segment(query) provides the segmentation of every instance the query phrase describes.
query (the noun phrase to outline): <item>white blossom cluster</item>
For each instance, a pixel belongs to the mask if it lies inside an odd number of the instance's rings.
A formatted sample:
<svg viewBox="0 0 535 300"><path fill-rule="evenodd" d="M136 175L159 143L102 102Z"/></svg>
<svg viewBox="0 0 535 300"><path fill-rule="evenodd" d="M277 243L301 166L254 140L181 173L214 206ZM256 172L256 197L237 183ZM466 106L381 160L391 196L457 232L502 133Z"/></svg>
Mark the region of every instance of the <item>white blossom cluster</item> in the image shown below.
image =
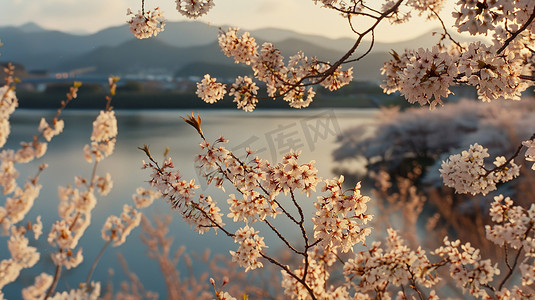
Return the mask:
<svg viewBox="0 0 535 300"><path fill-rule="evenodd" d="M497 195L491 205L490 215L494 224L485 226L487 239L502 247L505 245L513 249L524 251L525 257L520 264L519 268L522 274L522 279L521 283L522 287L530 287L535 281L535 235L533 229L533 225L535 222L535 204L533 204L527 209L520 206L515 206L513 200L502 195ZM527 288L523 292L521 287L515 287L519 292L518 294L528 293L529 289Z"/></svg>
<svg viewBox="0 0 535 300"><path fill-rule="evenodd" d="M352 251L354 245L360 242L364 243L366 238L371 232L371 228L363 226L372 219L372 215L366 215L367 205L366 203L370 201L369 197L361 195L360 190L360 183L357 184L350 195L345 195L342 188L344 177L340 175L340 179L325 180L325 185L322 189L327 195L318 197L318 201L314 204L316 209L315 215L312 219L314 226L314 238L321 240L320 244L327 248L332 248L335 252L340 248L342 252Z"/></svg>
<svg viewBox="0 0 535 300"><path fill-rule="evenodd" d="M170 158L165 161L161 167L157 166L154 162L143 163L143 168L149 168L153 170L149 183L153 187L161 194L163 198L171 204L173 208L178 210L184 220L190 224L197 232L202 233L207 232L214 224L223 225L222 218L222 214L214 201L210 196L206 197L203 194L195 198L195 192L199 187L193 179L190 181L182 180L179 171L172 172L174 166Z"/></svg>
<svg viewBox="0 0 535 300"><path fill-rule="evenodd" d="M64 121L62 120L58 120L54 119L53 126L53 128L49 125L45 119L46 118L42 118L38 129L46 140L46 141L50 142L53 137L59 134L63 131L64 127Z"/></svg>
<svg viewBox="0 0 535 300"><path fill-rule="evenodd" d="M117 122L114 110L107 110L105 111L101 111L93 123L93 130L91 136L91 144L85 145L84 148L84 156L87 162L89 163L93 162L93 158L97 162L112 154L115 147L116 137L118 131L117 128Z"/></svg>
<svg viewBox="0 0 535 300"><path fill-rule="evenodd" d="M248 65L252 63L258 55L257 51L258 47L255 39L251 37L249 32L246 32L238 38L237 32L240 28L228 28L226 32L221 32L218 37L218 42L221 49L224 54L229 57L233 57L236 63L244 63Z"/></svg>
<svg viewBox="0 0 535 300"><path fill-rule="evenodd" d="M514 31L518 29L521 25L526 23L533 11L533 2L529 0L520 0L502 1L494 0L490 1L472 0L467 1L458 1L459 9L452 14L456 21L456 26L460 32L468 32L473 35L480 34L486 34L490 31L494 31L500 27L505 25L509 27L508 29ZM528 30L535 29L532 23Z"/></svg>
<svg viewBox="0 0 535 300"><path fill-rule="evenodd" d="M245 272L249 271L254 269L263 267L262 263L257 260L261 255L262 249L267 247L264 242L264 238L259 236L257 231L255 231L253 227L247 225L244 227L239 229L235 232L234 237L235 243L238 243L240 245L237 251L230 251L230 253L233 258L232 260L238 263L240 266L245 268Z"/></svg>
<svg viewBox="0 0 535 300"><path fill-rule="evenodd" d="M291 152L283 156L282 162L274 166L270 166L269 162L265 162L265 169L267 173L266 180L266 184L270 191L270 197L273 198L283 191L285 195L295 190L304 193L309 197L313 191L316 192L316 186L321 182L321 178L317 176L318 171L315 166L315 161L313 160L308 163L299 165L298 160L301 153L300 151L291 151Z"/></svg>
<svg viewBox="0 0 535 300"><path fill-rule="evenodd" d="M382 74L386 76L386 80L381 86L386 93L400 91L411 104L417 102L422 105L429 103L433 107L438 104L442 105L442 99L451 94L450 87L461 83L465 83L476 87L479 99L483 101L490 101L502 98L519 100L521 93L528 88L531 84L520 78L524 69L525 56L516 54L518 52L505 49L505 55L495 54L499 46L488 46L479 42L466 45L466 49L461 53L452 51L442 52L435 46L432 51L421 49L417 51L407 50L401 55L393 53L394 59L386 63L382 69Z"/></svg>
<svg viewBox="0 0 535 300"><path fill-rule="evenodd" d="M244 216L257 215L259 220L263 220L267 215L281 213L276 211L277 204L272 201L282 192L286 195L292 191L299 190L309 196L311 192L316 190L316 186L321 180L317 175L317 170L315 166L315 161L299 165L298 160L301 152L293 151L283 156L282 162L275 165L257 157L253 158L248 164L244 164L239 160L228 150L222 146L210 145L204 140L200 147L206 152L195 157L202 176L207 178L208 183L215 181L216 186L221 186L224 179L228 178L240 193L244 195L244 199L257 199L251 203L256 211L243 210L249 206L245 200L239 205L233 203L241 202L232 195L228 201L231 206L231 217L240 219ZM222 136L216 143L228 142ZM260 187L264 187L268 193L264 199L263 191ZM255 222L252 218L244 217L249 221Z"/></svg>
<svg viewBox="0 0 535 300"><path fill-rule="evenodd" d="M71 230L70 222L69 224L65 219L56 221L52 226L51 230L48 236L48 242L53 246L57 246L60 250L51 254L51 258L55 265L63 266L68 269L77 267L83 260L82 249L78 249L75 255L73 249L77 246L78 242L86 228L89 226L90 220L85 214L84 217L78 217Z"/></svg>
<svg viewBox="0 0 535 300"><path fill-rule="evenodd" d="M9 117L15 110L18 105L18 100L16 96L15 92L12 87L8 85L5 85L0 88L0 148L5 144L10 133Z"/></svg>
<svg viewBox="0 0 535 300"><path fill-rule="evenodd" d="M45 154L48 142L63 131L64 123L59 117L68 102L76 98L80 83L75 83L67 94L67 100L63 101L51 125L43 118L40 122L38 129L40 136L35 136L32 142L23 142L20 150L4 149L0 152L0 181L5 197L4 203L0 208L0 223L3 235L7 235L7 248L11 257L3 257L0 261L0 291L5 285L14 281L18 278L23 268L31 268L41 259L36 247L30 246L29 241L25 234L32 232L36 241L43 232L43 224L39 215L34 222L29 221L23 226L17 225L25 219L41 189L38 179L40 174L47 168L47 164L41 164L37 175L33 178L29 178L23 186L16 183L19 173L15 167L15 163L27 163ZM59 187L58 192L59 199L58 212L60 219L53 223L47 238L49 244L58 249L50 252L51 261L61 270L64 266L68 270L76 267L83 261L82 248L76 249L80 240L91 221L91 214L97 202L95 193L102 195L108 194L113 186L113 182L109 173L104 176L96 175L96 165L91 179L87 179L80 176L75 177L75 186ZM45 273L36 276L34 284L22 289L22 296L24 300L51 299L78 299L97 300L100 294L100 283L81 284L79 288L68 291L52 293L51 287L56 285L59 278L58 270L55 277ZM93 124L92 142L104 153L100 159L112 153L117 131L117 125L114 113L109 105L111 98L107 96L108 104L107 109L101 113ZM130 231L139 224L141 213L126 205L118 224L114 223L109 229L112 233L110 238L115 246L122 243ZM0 113L6 121L17 105L14 89L10 84L14 82L11 68L5 84L1 89L3 98L0 104ZM147 207L159 194L139 188L134 198L140 207ZM110 78L110 92L114 95L116 78ZM4 299L4 294L0 292L0 299ZM40 142L41 137L47 142Z"/></svg>
<svg viewBox="0 0 535 300"><path fill-rule="evenodd" d="M210 9L214 7L214 0L176 0L176 8L178 12L184 16L195 19L200 17L208 13Z"/></svg>
<svg viewBox="0 0 535 300"><path fill-rule="evenodd" d="M492 282L495 275L500 275L500 270L496 264L492 265L492 262L488 259L481 259L480 250L473 247L468 243L461 245L460 240L450 241L446 236L443 241L444 245L435 250L433 254L443 257L449 264L450 275L457 285L463 289L463 291L467 291L473 296L485 299L490 298L485 288L488 284Z"/></svg>
<svg viewBox="0 0 535 300"><path fill-rule="evenodd" d="M535 23L522 27L534 12L535 3L529 0L493 1L472 0L466 1L458 1L459 10L453 14L456 19L456 26L460 32L468 31L473 35L487 35L492 32L493 42L490 46L477 41L465 45L453 44L448 49L418 50L408 50L402 55L393 52L394 59L386 63L381 72L387 77L382 87L386 93L399 91L412 103L417 102L423 105L429 102L432 107L437 104L442 104L441 97L446 98L451 92L449 86L460 84L466 84L476 87L479 99L483 101L490 101L501 98L519 100L522 92L532 85L533 81L526 80L521 77L528 74L533 65L533 51L530 50L535 40Z"/></svg>
<svg viewBox="0 0 535 300"><path fill-rule="evenodd" d="M222 99L226 93L226 85L221 83L216 82L216 78L212 78L210 75L206 74L202 80L197 85L197 90L196 92L197 96L204 100L206 102L212 104Z"/></svg>
<svg viewBox="0 0 535 300"><path fill-rule="evenodd" d="M81 189L81 187L87 184L88 180L77 176L75 180L77 187L68 186L64 187L60 186L58 189L58 196L60 200L58 208L58 212L61 219L56 221L53 225L48 237L48 241L51 245L59 247L58 252L52 253L52 259L56 265L64 266L68 269L77 267L83 260L82 249L78 249L75 255L73 251L77 246L79 241L91 223L91 219L92 211L98 202L95 194L93 188ZM109 191L98 189L101 194ZM107 177L102 177L103 181Z"/></svg>
<svg viewBox="0 0 535 300"><path fill-rule="evenodd" d="M3 235L8 235L7 245L12 258L3 258L0 262L0 290L7 284L16 280L22 269L34 266L41 257L36 247L29 246L29 240L24 236L27 232L32 231L35 239L39 238L43 231L42 217L38 215L35 222L28 222L26 226L16 226L25 219L39 194L42 187L38 182L39 174L48 167L45 163L40 165L38 175L33 178L28 178L24 185L18 185L17 180L19 173L15 167L15 163L26 163L44 155L47 149L47 143L39 141L40 136L34 136L33 141L21 143L22 147L16 151L9 149L3 149L0 153L1 166L0 171L0 182L5 196L5 202L0 208L0 223ZM2 131L1 139L5 139L9 133L9 116L17 106L17 101L12 84L15 80L13 76L13 68L11 64L6 70L6 85L0 88L1 95L0 108L1 122L8 131ZM46 121L42 119L38 129L44 139L48 142L63 130L63 121L57 118L64 104L53 121L54 128L49 127ZM23 291L24 299L42 299L42 292L48 288L50 281L44 275L33 289L29 288ZM75 98L79 84L75 83L67 94L67 98L71 100ZM4 297L0 291L0 298ZM2 146L6 141L2 141Z"/></svg>
<svg viewBox="0 0 535 300"><path fill-rule="evenodd" d="M119 217L114 215L110 215L105 222L101 231L101 233L103 240L112 242L113 246L117 246L121 245L125 242L127 237L133 229L139 225L141 221L141 213L129 205L125 204L123 207L123 211Z"/></svg>
<svg viewBox="0 0 535 300"><path fill-rule="evenodd" d="M91 282L90 286L86 288L85 284L81 284L81 286L77 289L73 289L69 291L58 292L53 296L47 299L56 300L95 300L99 299L101 287L100 286L100 282Z"/></svg>
<svg viewBox="0 0 535 300"><path fill-rule="evenodd" d="M350 83L353 78L351 68L345 71L338 67L332 70L329 63L318 62L315 58L308 58L300 51L289 59L286 65L284 59L279 50L275 49L271 43L264 43L259 52L256 40L247 32L238 37L238 28L230 28L225 32L220 32L218 39L219 45L226 56L233 57L236 63L243 63L251 66L256 79L265 83L268 95L273 98L282 97L292 108L303 108L309 106L315 95L313 87L306 88L306 86L315 83L309 76L317 76L322 78L316 82L332 91ZM235 96L234 100L239 108L249 111L253 111L258 101L257 94L258 87L252 78L239 76L230 89L229 96ZM207 74L202 81L197 84L197 95L208 103L213 103L223 97L225 92L223 84L217 83ZM320 74L326 74L323 78Z"/></svg>
<svg viewBox="0 0 535 300"><path fill-rule="evenodd" d="M53 282L53 276L46 273L42 273L35 278L35 283L32 285L22 289L22 295L24 300L42 299Z"/></svg>
<svg viewBox="0 0 535 300"><path fill-rule="evenodd" d="M247 221L252 223L258 220L264 220L268 216L274 216L281 212L276 211L277 204L271 201L263 195L253 190L252 190L242 192L242 198L237 198L234 194L230 194L228 200L230 213L226 216L233 219L234 222L241 221Z"/></svg>
<svg viewBox="0 0 535 300"><path fill-rule="evenodd" d="M480 42L476 42L468 45L458 59L459 73L462 75L461 80L477 88L478 96L482 101L490 101L500 98L504 98L514 100L520 100L521 92L528 88L529 84L519 78L523 71L524 57L516 51L506 50L503 55L496 55L497 46L489 46L485 45Z"/></svg>
<svg viewBox="0 0 535 300"><path fill-rule="evenodd" d="M438 47L434 46L432 50L420 49L411 53L413 55L406 54L398 58L408 58L408 61L398 61L393 64L387 64L382 72L390 75L397 66L399 70L396 74L397 88L410 103L418 103L421 105L430 104L432 108L438 104L442 105L442 98L446 98L452 92L448 89L454 83L454 78L457 74L457 68L451 56L446 53L440 52ZM391 87L386 87L385 91L391 90Z"/></svg>
<svg viewBox="0 0 535 300"><path fill-rule="evenodd" d="M527 149L525 154L525 158L528 162L529 161L535 162L535 144L535 139L530 139L532 140L523 141L522 144L523 146L527 147ZM535 163L532 165L532 169L535 170Z"/></svg>
<svg viewBox="0 0 535 300"><path fill-rule="evenodd" d="M366 292L383 289L389 284L396 286L402 286L411 283L421 285L430 288L437 284L439 280L424 250L420 247L416 250L411 250L405 243L395 230L389 228L385 249L381 248L381 242L373 242L372 246L366 251L357 252L354 258L348 259L344 266L344 275L349 282L360 277L358 284L361 287L360 292Z"/></svg>
<svg viewBox="0 0 535 300"><path fill-rule="evenodd" d="M7 258L0 261L0 290L6 285L16 280L23 269L33 267L38 262L40 255L36 248L29 245L29 240L23 235L26 231L24 227L17 227L13 226L11 229L11 234L8 243L8 248L11 258ZM0 299L3 295L0 291Z"/></svg>
<svg viewBox="0 0 535 300"><path fill-rule="evenodd" d="M236 80L232 85L229 94L230 96L234 96L233 102L237 102L237 108L242 109L247 112L252 112L255 108L258 101L257 94L259 87L247 76L239 76Z"/></svg>
<svg viewBox="0 0 535 300"><path fill-rule="evenodd" d="M507 182L518 176L520 167L514 163L514 160L507 161L505 157L501 156L496 158L494 162L495 168L490 170L486 170L484 159L490 156L487 149L477 143L470 146L469 150L465 150L460 154L451 155L447 160L442 162L440 173L446 186L454 188L457 193L470 193L473 195L480 193L484 195L496 189L496 184L500 182Z"/></svg>
<svg viewBox="0 0 535 300"><path fill-rule="evenodd" d="M163 16L163 12L157 7L153 11L149 11L145 12L139 11L135 15L129 8L127 11L127 16L132 15L131 19L126 22L130 25L130 31L135 37L139 39L143 39L155 36L164 31L165 24L166 20Z"/></svg>
<svg viewBox="0 0 535 300"><path fill-rule="evenodd" d="M145 208L151 205L154 201L156 199L161 197L160 193L151 189L147 189L140 187L136 188L136 193L132 195L132 198L137 209L138 208Z"/></svg>
<svg viewBox="0 0 535 300"><path fill-rule="evenodd" d="M12 225L17 223L23 220L33 205L35 200L39 195L40 191L42 187L40 184L34 184L30 181L25 184L23 188L16 186L11 196L6 198L4 207L0 207L0 222L4 228L4 232Z"/></svg>
<svg viewBox="0 0 535 300"><path fill-rule="evenodd" d="M311 256L307 271L306 282L311 288L315 296L319 299L331 300L340 299L351 299L347 286L342 285L337 287L332 285L328 285L328 281L330 274L327 267L332 265L332 261L329 262L319 257ZM281 285L284 289L284 294L291 299L310 299L310 294L308 290L293 277L284 271L281 271L282 277ZM305 270L301 264L298 269L294 270L294 274L301 278L303 277ZM334 255L335 254L327 250L330 254Z"/></svg>

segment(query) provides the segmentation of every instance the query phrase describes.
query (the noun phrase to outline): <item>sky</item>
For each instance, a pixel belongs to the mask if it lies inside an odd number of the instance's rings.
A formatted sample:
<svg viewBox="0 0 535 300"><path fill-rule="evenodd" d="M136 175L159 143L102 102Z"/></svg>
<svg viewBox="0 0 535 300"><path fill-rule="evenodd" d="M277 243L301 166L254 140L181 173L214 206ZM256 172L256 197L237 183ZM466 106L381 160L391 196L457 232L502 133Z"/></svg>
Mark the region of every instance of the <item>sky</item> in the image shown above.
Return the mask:
<svg viewBox="0 0 535 300"><path fill-rule="evenodd" d="M197 19L215 26L226 25L237 26L245 30L249 30L266 27L272 27L288 29L301 33L314 34L326 36L333 38L346 37L354 37L345 19L335 12L315 5L313 0L215 0L215 6L208 15ZM141 0L0 0L0 26L21 25L28 22L34 22L45 28L71 32L86 33L92 33L107 27L124 24L127 20L126 11L128 7L137 12L141 7ZM386 24L377 29L376 40L384 42L393 42L410 39L425 33L440 26L436 21L426 21L422 18L416 18L407 24L393 26ZM164 12L165 18L171 21L188 20L176 11L176 5L174 0L145 0L145 9L149 10L159 6ZM454 0L449 0L441 14L447 25L450 29L453 22L451 16ZM367 3L375 4L383 1L377 0L371 0Z"/></svg>

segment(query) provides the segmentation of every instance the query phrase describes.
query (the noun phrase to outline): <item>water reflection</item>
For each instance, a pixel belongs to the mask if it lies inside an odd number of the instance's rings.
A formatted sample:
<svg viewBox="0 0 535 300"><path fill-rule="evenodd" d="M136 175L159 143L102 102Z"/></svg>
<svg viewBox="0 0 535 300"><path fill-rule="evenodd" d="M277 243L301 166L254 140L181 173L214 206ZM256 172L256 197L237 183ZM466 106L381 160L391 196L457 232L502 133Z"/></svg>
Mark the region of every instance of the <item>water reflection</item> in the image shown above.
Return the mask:
<svg viewBox="0 0 535 300"><path fill-rule="evenodd" d="M185 124L180 116L184 116L191 111L176 110L172 111L117 111L119 132L115 153L99 166L99 174L111 173L115 186L108 196L101 197L93 213L92 223L80 242L84 256L84 263L74 270L64 272L57 290L72 288L85 278L93 261L104 244L100 236L101 226L110 214L120 214L125 203L132 204L131 196L138 186L147 186L148 171L140 169L144 154L136 148L148 143L155 157L160 157L166 147L170 148L170 155L185 178L198 178L194 169L193 158L198 149L200 139L194 129ZM249 146L259 151L258 155L270 161L292 148L302 150L301 163L315 159L320 176L326 178L334 176L331 172L334 166L331 153L335 147L335 136L345 129L374 118L376 110L328 110L283 111L257 111L252 114L231 110L205 110L199 112L203 120L202 126L208 140L215 140L221 135L230 140L229 148L243 154L243 147ZM43 186L39 197L26 220L34 220L38 214L43 217L44 235L35 243L41 252L41 262L33 268L23 270L18 281L5 287L4 291L7 299L20 298L20 289L33 283L34 277L43 272L51 274L55 271L48 254L55 250L45 241L51 225L57 218L57 186L74 184L74 176L91 177L92 166L83 159L83 146L88 143L94 118L98 115L97 111L67 111L63 115L66 130L50 143L48 153L42 158L30 164L17 166L21 173L20 179L34 175L39 164L46 163L50 165L39 181ZM117 289L120 282L126 278L117 259L117 252L121 252L129 265L130 270L137 274L147 288L164 296L165 286L156 262L146 257L145 248L139 237L140 230L138 227L123 246L108 249L92 277L103 283L103 288L110 279ZM170 228L176 246L185 244L188 252L201 252L210 247L214 253L228 253L228 249L236 248L232 240L221 234L217 235L211 232L199 237L176 214ZM16 148L21 141L30 141L36 133L41 115L51 119L55 111L28 111L20 110L12 116L12 133L5 148ZM159 218L170 211L168 205L159 201L143 212L151 218ZM226 203L227 196L218 190L203 187L206 193L211 193L218 203ZM277 251L276 237L266 235L266 244L270 247L268 251ZM1 259L9 256L4 237L0 244ZM306 198L305 214L312 215L312 201ZM289 223L279 219L282 228L290 228ZM292 231L282 230L292 239ZM108 271L111 267L116 271L112 277ZM183 271L186 266L178 265Z"/></svg>

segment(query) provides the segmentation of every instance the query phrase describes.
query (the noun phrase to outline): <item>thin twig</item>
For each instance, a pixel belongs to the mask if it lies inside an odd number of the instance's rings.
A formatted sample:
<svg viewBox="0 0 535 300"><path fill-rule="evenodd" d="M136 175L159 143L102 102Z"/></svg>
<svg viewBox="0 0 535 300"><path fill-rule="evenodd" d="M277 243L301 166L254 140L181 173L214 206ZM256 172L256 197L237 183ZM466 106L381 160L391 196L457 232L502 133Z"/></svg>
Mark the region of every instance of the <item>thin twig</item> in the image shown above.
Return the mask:
<svg viewBox="0 0 535 300"><path fill-rule="evenodd" d="M56 267L54 279L44 298L44 300L48 299L51 296L55 289L59 281L59 279L61 275L61 269L62 271L61 265L57 265Z"/></svg>
<svg viewBox="0 0 535 300"><path fill-rule="evenodd" d="M110 244L111 243L111 239L107 241L100 251L92 265L90 270L86 279L86 287L89 286L89 283L93 273L99 261L107 248Z"/></svg>
<svg viewBox="0 0 535 300"><path fill-rule="evenodd" d="M498 290L501 290L504 285L505 285L506 281L510 278L513 273L513 272L517 265L519 258L524 246L522 245L518 250L517 254L516 255L512 266L509 270L509 271L506 275L502 281L499 285ZM524 239L525 239L533 227L534 226L534 222L532 221L530 221L529 226L524 234Z"/></svg>
<svg viewBox="0 0 535 300"><path fill-rule="evenodd" d="M520 152L524 146L522 145L524 144L520 144L514 154L504 163L500 165L493 168L494 169L487 170L486 174L482 175L481 176L481 177L485 177L492 173L502 169L512 162L520 153ZM530 137L530 141L531 140L535 139L535 134L534 134Z"/></svg>
<svg viewBox="0 0 535 300"><path fill-rule="evenodd" d="M439 15L433 8L429 7L430 11L435 15L441 24L442 27L444 32L444 35L448 37L452 43L453 42L456 45L461 49L464 49L464 47L463 47L455 40L453 38L450 34L446 28L445 24Z"/></svg>
<svg viewBox="0 0 535 300"><path fill-rule="evenodd" d="M535 17L535 6L534 6L532 14L530 16L526 22L527 23L524 23L522 27L517 30L516 32L512 33L512 34L509 38L505 40L504 44L498 49L497 54L499 54L504 51L513 40L522 32L527 29L528 26L534 21Z"/></svg>
<svg viewBox="0 0 535 300"><path fill-rule="evenodd" d="M281 264L281 263L274 259L261 252L260 251L261 256L273 264L279 267L296 280L304 286L305 288L309 293L311 297L311 299L315 300L317 299L311 287L307 284L305 280L301 278L291 271L288 267Z"/></svg>
<svg viewBox="0 0 535 300"><path fill-rule="evenodd" d="M266 219L264 221L272 230L290 249L296 253L304 256L307 253L299 251L293 247L281 233Z"/></svg>

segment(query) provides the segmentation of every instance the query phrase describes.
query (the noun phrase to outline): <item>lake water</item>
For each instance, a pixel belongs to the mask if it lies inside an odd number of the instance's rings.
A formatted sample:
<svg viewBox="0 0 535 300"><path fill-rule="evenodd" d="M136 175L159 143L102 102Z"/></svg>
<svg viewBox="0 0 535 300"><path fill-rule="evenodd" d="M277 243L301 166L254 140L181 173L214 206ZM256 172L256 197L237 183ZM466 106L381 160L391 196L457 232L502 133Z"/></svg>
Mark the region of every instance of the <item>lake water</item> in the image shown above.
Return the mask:
<svg viewBox="0 0 535 300"><path fill-rule="evenodd" d="M75 287L84 280L91 265L104 243L100 236L102 224L110 214L119 215L124 203L132 204L131 196L138 186L149 187L145 182L148 178L149 171L140 169L145 154L136 148L149 143L154 157L160 158L166 146L170 148L170 155L185 178L197 178L192 159L199 149L200 138L194 129L181 119L192 111L174 110L169 111L117 111L119 133L114 154L99 165L98 174L110 173L114 182L113 190L108 196L101 197L93 213L92 223L80 243L84 256L84 263L73 271L64 271L57 291ZM226 147L243 156L246 145L258 151L257 155L271 161L276 161L291 148L302 150L301 164L314 159L320 176L324 178L333 178L332 170L339 165L333 161L331 152L336 148L336 136L344 130L374 120L378 110L370 109L324 109L320 110L273 110L250 113L234 110L199 110L202 120L202 127L207 140L212 141L222 135L231 141ZM50 142L47 155L30 164L17 166L21 173L20 180L34 175L38 165L44 162L50 165L39 180L43 186L40 196L25 220L34 220L37 215L43 216L44 234L36 244L41 252L41 261L36 267L23 270L18 281L3 288L7 299L19 299L21 287L33 284L34 277L44 271L53 275L54 268L48 256L54 249L46 241L50 226L57 218L57 185L67 186L74 183L74 175L90 177L92 168L83 158L83 146L88 143L94 118L98 115L98 111L66 111L62 115L65 122L65 131ZM137 228L128 238L126 244L116 248L108 248L93 275L93 280L100 281L104 287L111 279L117 291L120 282L127 279L117 260L118 251L124 256L131 271L137 274L147 289L160 293L160 300L165 297L165 286L157 263L145 256L146 247L139 239L141 229ZM212 232L202 235L194 234L175 212L170 232L174 239L174 248L185 244L188 253L204 251L208 247L215 253L226 253L237 248L231 239L222 234L216 235ZM12 133L5 148L17 148L19 141L30 141L37 132L40 117L44 115L49 121L56 111L19 110L12 117ZM164 201L158 201L143 212L152 219L171 212ZM288 223L278 217L277 221L289 239L299 236ZM266 244L270 247L268 251L276 251L280 245L274 236L266 235ZM311 218L314 199L302 199L306 214ZM215 194L215 199L220 203L226 203L226 195L211 188L205 192ZM0 259L8 258L5 236L0 241ZM115 270L113 277L108 273L109 267Z"/></svg>

